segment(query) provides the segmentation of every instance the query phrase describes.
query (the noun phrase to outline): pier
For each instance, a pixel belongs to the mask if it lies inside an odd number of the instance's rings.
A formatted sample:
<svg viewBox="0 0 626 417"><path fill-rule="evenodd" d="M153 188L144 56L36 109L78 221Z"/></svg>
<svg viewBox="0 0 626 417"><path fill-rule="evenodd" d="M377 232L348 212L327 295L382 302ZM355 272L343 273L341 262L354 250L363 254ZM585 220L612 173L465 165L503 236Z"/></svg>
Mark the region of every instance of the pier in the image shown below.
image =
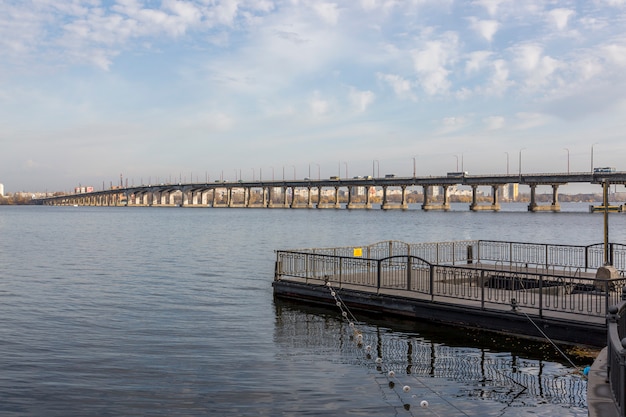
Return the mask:
<svg viewBox="0 0 626 417"><path fill-rule="evenodd" d="M606 317L609 307L618 303L626 283L623 272L626 268L626 245L610 243L606 253L603 245L576 246L476 240L472 241L410 244L394 240L361 247L321 248L277 251L275 277L273 284L275 296L315 304L332 304L331 289L338 292L351 309L368 314L396 316L481 329L539 339L547 337L562 343L606 346ZM607 254L618 272L618 277L603 279L597 273L605 264L604 259Z"/></svg>

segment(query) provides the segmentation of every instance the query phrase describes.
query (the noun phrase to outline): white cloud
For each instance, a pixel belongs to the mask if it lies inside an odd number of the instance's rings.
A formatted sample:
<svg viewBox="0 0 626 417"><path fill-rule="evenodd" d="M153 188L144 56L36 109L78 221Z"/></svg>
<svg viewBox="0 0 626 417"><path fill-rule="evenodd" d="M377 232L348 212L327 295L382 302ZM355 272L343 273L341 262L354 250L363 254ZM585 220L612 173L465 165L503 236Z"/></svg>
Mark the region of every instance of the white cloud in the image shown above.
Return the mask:
<svg viewBox="0 0 626 417"><path fill-rule="evenodd" d="M479 20L473 17L470 20L470 27L474 30L479 33L479 35L489 42L492 42L494 36L498 30L500 26L499 22L495 20Z"/></svg>
<svg viewBox="0 0 626 417"><path fill-rule="evenodd" d="M487 130L497 130L502 129L505 125L505 118L501 116L490 116L483 119L483 122Z"/></svg>
<svg viewBox="0 0 626 417"><path fill-rule="evenodd" d="M440 39L425 41L422 47L412 51L413 65L418 77L423 90L429 95L441 94L446 93L450 89L451 83L448 77L451 71L449 67L457 60L458 37L456 33L447 32Z"/></svg>
<svg viewBox="0 0 626 417"><path fill-rule="evenodd" d="M490 51L474 51L469 54L466 62L465 69L467 73L474 73L486 68L489 63L489 59L494 53Z"/></svg>
<svg viewBox="0 0 626 417"><path fill-rule="evenodd" d="M336 25L338 21L340 12L337 4L333 3L319 2L313 2L312 7L320 18L325 22L331 25Z"/></svg>
<svg viewBox="0 0 626 417"><path fill-rule="evenodd" d="M494 17L498 14L499 6L507 2L507 0L476 0L474 3L484 8L491 17Z"/></svg>
<svg viewBox="0 0 626 417"><path fill-rule="evenodd" d="M413 92L413 83L410 81L396 74L382 74L377 74L378 78L388 84L393 90L397 97L404 99L417 100Z"/></svg>
<svg viewBox="0 0 626 417"><path fill-rule="evenodd" d="M366 111L369 106L374 102L375 98L375 94L371 91L360 91L352 87L349 92L349 98L352 104L357 110L358 112L362 112Z"/></svg>
<svg viewBox="0 0 626 417"><path fill-rule="evenodd" d="M549 18L559 31L562 31L567 28L569 19L576 14L573 10L563 8L557 8L549 11L548 14Z"/></svg>
<svg viewBox="0 0 626 417"><path fill-rule="evenodd" d="M313 96L309 101L309 107L311 112L313 116L318 117L324 116L328 114L330 110L330 103L326 100L322 99L319 92L315 92Z"/></svg>
<svg viewBox="0 0 626 417"><path fill-rule="evenodd" d="M519 112L515 114L516 120L515 124L514 129L519 130L526 130L535 128L546 125L549 121L549 117L545 115L540 113L524 112Z"/></svg>
<svg viewBox="0 0 626 417"><path fill-rule="evenodd" d="M524 83L528 88L533 89L547 85L557 69L561 67L561 63L557 60L549 56L543 55L543 49L540 45L534 44L524 44L513 48L515 57L514 61L524 77Z"/></svg>

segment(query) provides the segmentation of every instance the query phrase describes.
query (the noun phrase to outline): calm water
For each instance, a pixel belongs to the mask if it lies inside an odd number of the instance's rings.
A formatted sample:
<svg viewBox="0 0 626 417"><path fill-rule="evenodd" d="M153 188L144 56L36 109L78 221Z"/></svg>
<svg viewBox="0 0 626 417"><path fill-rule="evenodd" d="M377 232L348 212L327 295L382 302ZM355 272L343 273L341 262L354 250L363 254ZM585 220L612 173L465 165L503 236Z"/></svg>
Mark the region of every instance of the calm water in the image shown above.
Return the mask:
<svg viewBox="0 0 626 417"><path fill-rule="evenodd" d="M526 213L523 204L499 213L470 213L463 206L455 212L311 210L29 207L0 207L0 416L109 416L132 415L196 416L213 415L250 416L404 415L465 416L586 416L585 382L547 346L424 325L356 317L365 340L359 345L337 312L274 302L271 287L275 249L367 244L390 239L410 242L479 239L585 244L602 242L602 215L586 213L587 205L564 206L564 213ZM626 215L611 215L611 241L626 242ZM430 401L427 410L418 407L421 400Z"/></svg>

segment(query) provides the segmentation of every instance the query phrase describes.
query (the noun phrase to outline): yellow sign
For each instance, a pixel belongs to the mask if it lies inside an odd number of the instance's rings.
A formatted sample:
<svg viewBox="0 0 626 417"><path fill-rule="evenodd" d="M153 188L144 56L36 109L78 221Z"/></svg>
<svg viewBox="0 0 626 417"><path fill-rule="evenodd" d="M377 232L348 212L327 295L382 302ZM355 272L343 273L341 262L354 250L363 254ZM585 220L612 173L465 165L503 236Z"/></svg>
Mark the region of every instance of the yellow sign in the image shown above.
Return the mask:
<svg viewBox="0 0 626 417"><path fill-rule="evenodd" d="M354 248L353 251L353 256L356 257L362 257L362 248Z"/></svg>

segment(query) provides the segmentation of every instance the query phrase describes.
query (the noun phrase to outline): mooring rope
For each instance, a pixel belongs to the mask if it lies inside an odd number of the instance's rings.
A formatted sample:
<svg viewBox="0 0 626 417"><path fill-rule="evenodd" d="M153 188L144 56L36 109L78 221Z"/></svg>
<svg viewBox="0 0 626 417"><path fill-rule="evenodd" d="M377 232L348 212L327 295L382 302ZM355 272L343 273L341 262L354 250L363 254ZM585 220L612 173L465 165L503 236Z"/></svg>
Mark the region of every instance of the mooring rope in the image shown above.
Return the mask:
<svg viewBox="0 0 626 417"><path fill-rule="evenodd" d="M389 387L401 401L404 409L413 415L410 402L405 402L404 397L411 391L411 386L407 384L402 385L399 379L393 370L384 371L384 360L380 357L376 357L374 361L377 369L381 374L386 375ZM356 327L356 319L330 282L325 283L335 301L336 306L340 309L343 319L347 321L350 328L352 329L353 335L358 347L362 347L363 343L363 332ZM469 417L467 413L438 393L423 381L416 377L413 377L414 380L433 394L463 415ZM420 409L426 409L432 414L438 417L442 417L436 411L429 407L430 405L428 401L424 399L419 402ZM370 345L364 347L368 360L372 357L371 353L372 349ZM396 385L402 386L402 392L405 396L396 390ZM414 393L410 398L417 398Z"/></svg>

